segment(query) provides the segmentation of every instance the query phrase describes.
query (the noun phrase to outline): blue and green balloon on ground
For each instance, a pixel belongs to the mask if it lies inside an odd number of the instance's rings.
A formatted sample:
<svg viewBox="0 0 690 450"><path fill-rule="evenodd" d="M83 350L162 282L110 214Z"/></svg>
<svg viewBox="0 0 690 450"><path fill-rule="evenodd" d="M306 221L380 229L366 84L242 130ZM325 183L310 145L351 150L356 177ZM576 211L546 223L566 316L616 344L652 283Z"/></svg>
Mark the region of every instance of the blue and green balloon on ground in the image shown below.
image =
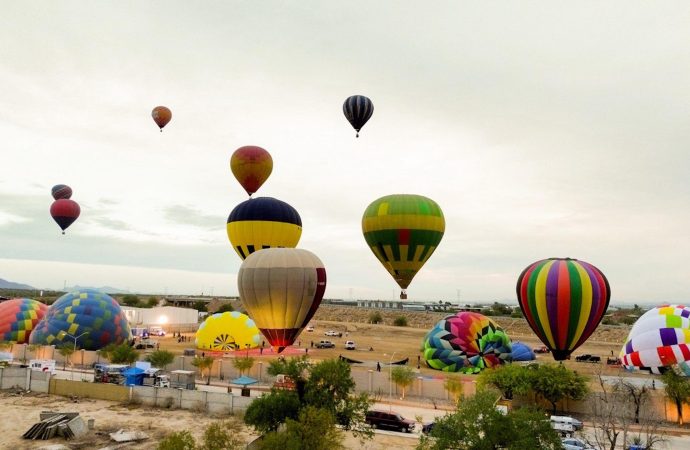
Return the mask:
<svg viewBox="0 0 690 450"><path fill-rule="evenodd" d="M32 332L30 338L30 344L63 346L62 345L74 345L74 339L68 335L77 337L76 344L77 348L88 350L98 350L110 344L118 345L126 342L131 338L131 333L127 318L116 300L101 291L90 289L72 291L60 297L53 303L44 317L36 326Z"/></svg>
<svg viewBox="0 0 690 450"><path fill-rule="evenodd" d="M503 329L490 319L481 314L472 312L461 312L440 320L426 335L423 342L423 353L424 359L428 366L435 369L450 372L477 373L486 368L497 366L511 360L511 341Z"/></svg>

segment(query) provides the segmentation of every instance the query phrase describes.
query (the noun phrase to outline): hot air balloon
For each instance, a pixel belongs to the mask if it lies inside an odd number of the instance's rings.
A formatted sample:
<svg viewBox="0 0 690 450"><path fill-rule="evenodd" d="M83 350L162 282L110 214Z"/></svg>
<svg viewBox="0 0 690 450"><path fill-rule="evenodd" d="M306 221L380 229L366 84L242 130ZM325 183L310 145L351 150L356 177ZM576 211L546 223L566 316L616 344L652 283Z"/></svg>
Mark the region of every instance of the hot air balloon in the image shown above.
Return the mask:
<svg viewBox="0 0 690 450"><path fill-rule="evenodd" d="M44 317L33 330L30 337L30 344L52 345L73 344L76 337L76 347L88 350L98 350L110 344L118 345L127 342L131 336L130 327L123 311L118 303L110 296L100 291L92 289L84 289L68 293L60 297L53 303Z"/></svg>
<svg viewBox="0 0 690 450"><path fill-rule="evenodd" d="M70 199L58 199L51 205L50 214L63 231L62 232L63 236L65 234L65 230L80 216L80 207L76 202Z"/></svg>
<svg viewBox="0 0 690 450"><path fill-rule="evenodd" d="M243 201L233 209L227 220L227 234L230 242L237 253L243 259L257 250L276 247L286 247L295 248L301 236L302 228L301 218L296 210L285 202L269 197L260 197Z"/></svg>
<svg viewBox="0 0 690 450"><path fill-rule="evenodd" d="M513 361L531 361L536 359L536 356L532 349L527 345L523 343L519 342L512 342L512 351L511 356Z"/></svg>
<svg viewBox="0 0 690 450"><path fill-rule="evenodd" d="M660 373L672 366L679 365L682 371L686 373L690 359L690 307L679 305L663 305L654 308L643 314L634 324L619 355L622 365L629 369L637 368L649 371L653 373Z"/></svg>
<svg viewBox="0 0 690 450"><path fill-rule="evenodd" d="M196 348L217 351L223 351L240 350L257 347L261 339L261 335L253 320L246 315L235 311L229 312L217 313L210 316L200 325L196 333Z"/></svg>
<svg viewBox="0 0 690 450"><path fill-rule="evenodd" d="M28 343L31 332L37 324L44 316L48 310L48 306L40 302L26 298L17 298L0 303L0 341L13 341L20 344Z"/></svg>
<svg viewBox="0 0 690 450"><path fill-rule="evenodd" d="M170 109L164 106L156 106L152 111L152 117L155 122L159 127L161 132L164 127L169 123L172 117L172 114Z"/></svg>
<svg viewBox="0 0 690 450"><path fill-rule="evenodd" d="M256 192L268 178L272 172L273 164L271 155L263 148L256 146L244 146L237 149L231 157L230 162L231 171L238 181L250 196Z"/></svg>
<svg viewBox="0 0 690 450"><path fill-rule="evenodd" d="M55 200L64 199L70 199L72 195L72 189L68 186L63 184L59 184L52 187L51 194Z"/></svg>
<svg viewBox="0 0 690 450"><path fill-rule="evenodd" d="M519 277L516 288L519 305L532 330L551 351L555 360L560 361L566 359L573 351L587 340L600 323L607 309L611 293L608 281L601 271L589 263L568 258L552 258L535 262L527 267Z"/></svg>
<svg viewBox="0 0 690 450"><path fill-rule="evenodd" d="M361 129L372 116L374 108L372 101L367 97L360 95L354 95L356 96L351 96L346 99L343 105L343 112L345 116L357 133L356 136L357 138Z"/></svg>
<svg viewBox="0 0 690 450"><path fill-rule="evenodd" d="M433 253L442 239L445 228L445 220L441 209L437 203L425 196L400 194L382 197L370 204L365 210L362 221L362 228L365 240L375 255L393 277L402 290L401 299L407 298L405 291L414 277Z"/></svg>
<svg viewBox="0 0 690 450"><path fill-rule="evenodd" d="M305 249L277 248L258 250L247 257L241 266L238 275L238 288L241 300L248 313L274 350L280 352L287 346L291 345L316 312L326 290L326 271L323 264L317 256Z"/></svg>
<svg viewBox="0 0 690 450"><path fill-rule="evenodd" d="M440 320L426 335L423 342L423 349L424 359L429 367L439 370L450 372L477 373L485 368L499 365L511 360L511 341L501 327L484 315L472 312L461 312Z"/></svg>

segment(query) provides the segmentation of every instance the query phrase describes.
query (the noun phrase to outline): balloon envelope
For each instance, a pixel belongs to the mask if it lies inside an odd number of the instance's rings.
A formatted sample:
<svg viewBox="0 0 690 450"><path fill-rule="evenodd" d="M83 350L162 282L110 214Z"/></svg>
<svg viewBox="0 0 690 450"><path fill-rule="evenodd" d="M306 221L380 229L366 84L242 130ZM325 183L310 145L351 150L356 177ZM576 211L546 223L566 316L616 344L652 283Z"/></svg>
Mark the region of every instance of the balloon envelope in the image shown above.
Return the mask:
<svg viewBox="0 0 690 450"><path fill-rule="evenodd" d="M609 304L611 292L608 281L602 272L594 266L586 262L568 258L552 258L535 262L526 268L519 277L516 288L519 305L532 330L551 351L556 360L563 360L590 337L603 318Z"/></svg>
<svg viewBox="0 0 690 450"><path fill-rule="evenodd" d="M423 351L424 359L429 367L439 370L450 372L477 373L485 368L502 364L511 359L511 341L500 326L484 315L472 312L460 312L455 315L449 316L439 321L427 334L423 342Z"/></svg>
<svg viewBox="0 0 690 450"><path fill-rule="evenodd" d="M236 150L231 157L230 162L231 171L238 181L250 196L256 192L268 178L272 172L273 164L271 155L263 148L256 146L244 146Z"/></svg>
<svg viewBox="0 0 690 450"><path fill-rule="evenodd" d="M679 365L682 371L686 373L690 359L690 307L679 305L663 305L654 308L643 314L634 324L619 355L622 365L629 369L636 368L648 370L654 373L659 373L671 366Z"/></svg>
<svg viewBox="0 0 690 450"><path fill-rule="evenodd" d="M511 356L513 361L528 361L535 360L536 356L531 348L525 344L520 342L512 342L512 351Z"/></svg>
<svg viewBox="0 0 690 450"><path fill-rule="evenodd" d="M298 244L302 230L302 223L298 212L290 205L282 201L268 197L259 197L242 202L233 209L228 218L226 228L228 239L239 256L244 259L255 251L266 248L283 247L294 248Z"/></svg>
<svg viewBox="0 0 690 450"><path fill-rule="evenodd" d="M170 121L172 117L172 114L170 109L164 106L156 106L152 111L152 117L155 122L159 127L161 131Z"/></svg>
<svg viewBox="0 0 690 450"><path fill-rule="evenodd" d="M67 229L80 215L80 207L76 202L70 199L58 199L51 205L50 214L63 231Z"/></svg>
<svg viewBox="0 0 690 450"><path fill-rule="evenodd" d="M63 184L59 184L54 186L51 190L52 195L55 200L64 199L70 199L72 195L72 189L68 186Z"/></svg>
<svg viewBox="0 0 690 450"><path fill-rule="evenodd" d="M13 341L19 344L28 343L31 332L47 312L48 306L40 302L26 298L17 298L0 303L0 340L6 342Z"/></svg>
<svg viewBox="0 0 690 450"><path fill-rule="evenodd" d="M403 290L407 288L414 277L434 252L443 237L445 226L445 220L441 209L437 203L430 199L419 195L398 194L379 198L367 207L362 218L362 228L365 240L374 254Z"/></svg>
<svg viewBox="0 0 690 450"><path fill-rule="evenodd" d="M372 101L367 97L360 95L354 95L356 96L351 96L346 99L343 105L343 112L345 116L357 133L357 138L361 129L372 116L374 108Z"/></svg>
<svg viewBox="0 0 690 450"><path fill-rule="evenodd" d="M92 289L84 289L68 293L60 297L53 303L44 317L33 330L30 337L30 344L53 345L58 347L64 344L74 345L76 338L76 347L88 350L98 350L110 344L118 345L127 342L131 335L130 328L126 317L119 304L110 296L100 291Z"/></svg>
<svg viewBox="0 0 690 450"><path fill-rule="evenodd" d="M196 333L196 345L198 349L203 349L217 351L225 351L238 350L257 347L260 343L261 335L253 320L246 315L235 311L229 312L217 313L210 316L200 325Z"/></svg>
<svg viewBox="0 0 690 450"><path fill-rule="evenodd" d="M241 300L249 315L270 344L279 352L287 346L291 345L316 312L325 292L326 284L326 271L320 259L312 253L304 249L272 248L258 251L248 256L241 266L238 275L238 288Z"/></svg>

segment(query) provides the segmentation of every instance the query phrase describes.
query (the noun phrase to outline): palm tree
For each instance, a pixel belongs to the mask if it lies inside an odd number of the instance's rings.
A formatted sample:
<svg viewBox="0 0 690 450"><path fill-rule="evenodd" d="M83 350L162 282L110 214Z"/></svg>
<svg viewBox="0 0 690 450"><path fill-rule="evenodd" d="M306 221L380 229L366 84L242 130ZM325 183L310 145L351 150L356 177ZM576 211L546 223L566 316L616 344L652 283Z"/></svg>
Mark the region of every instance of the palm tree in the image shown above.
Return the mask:
<svg viewBox="0 0 690 450"><path fill-rule="evenodd" d="M71 357L74 352L74 348L71 344L67 343L62 345L58 348L59 355L63 356L63 370L66 370L66 366L67 360Z"/></svg>
<svg viewBox="0 0 690 450"><path fill-rule="evenodd" d="M202 377L203 377L204 371L208 370L207 385L210 385L211 371L214 362L213 358L209 356L199 357L197 355L191 363L194 366L198 368Z"/></svg>
<svg viewBox="0 0 690 450"><path fill-rule="evenodd" d="M244 373L244 372L249 370L253 367L254 363L254 358L248 357L243 358L235 358L233 361L234 368L238 369L241 377Z"/></svg>

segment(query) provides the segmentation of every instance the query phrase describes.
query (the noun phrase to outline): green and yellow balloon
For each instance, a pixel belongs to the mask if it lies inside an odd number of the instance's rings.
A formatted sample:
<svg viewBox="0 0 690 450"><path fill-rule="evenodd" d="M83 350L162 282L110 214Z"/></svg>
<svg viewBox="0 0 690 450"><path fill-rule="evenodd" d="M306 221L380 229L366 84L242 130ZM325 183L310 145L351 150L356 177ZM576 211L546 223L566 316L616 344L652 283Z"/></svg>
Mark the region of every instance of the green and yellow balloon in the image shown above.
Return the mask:
<svg viewBox="0 0 690 450"><path fill-rule="evenodd" d="M412 280L436 249L442 239L445 229L445 221L442 210L436 202L424 196L408 194L396 194L382 197L374 201L366 208L362 220L362 228L365 240L374 254L402 289L400 299L407 298L406 290Z"/></svg>

